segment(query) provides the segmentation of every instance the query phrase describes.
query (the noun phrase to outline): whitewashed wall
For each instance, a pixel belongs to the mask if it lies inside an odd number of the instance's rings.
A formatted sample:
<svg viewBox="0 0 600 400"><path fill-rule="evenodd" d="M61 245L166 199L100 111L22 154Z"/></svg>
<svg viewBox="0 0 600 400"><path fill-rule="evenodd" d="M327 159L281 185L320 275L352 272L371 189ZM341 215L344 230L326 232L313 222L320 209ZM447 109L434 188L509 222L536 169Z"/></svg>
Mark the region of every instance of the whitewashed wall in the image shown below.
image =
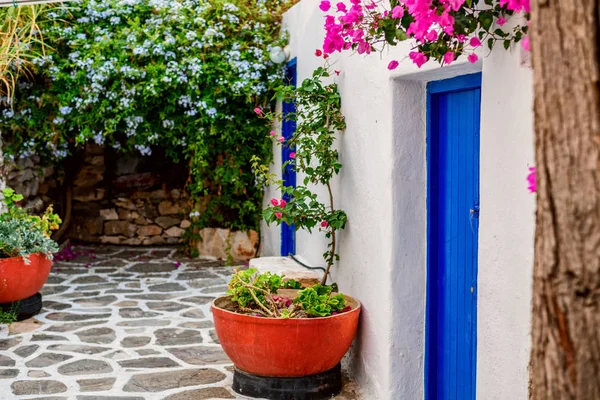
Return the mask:
<svg viewBox="0 0 600 400"><path fill-rule="evenodd" d="M344 166L334 185L337 206L347 212L349 220L346 228L340 235L340 262L333 271L333 278L343 291L359 298L364 306L357 338L346 364L361 386L365 399L419 399L423 397L426 270L426 223L425 90L427 82L479 71L483 71L481 130L481 205L479 253L478 347L477 392L480 399L526 399L534 216L534 198L526 191L527 168L533 160L531 70L520 66L519 48L510 53L498 49L475 65L463 62L442 69L432 63L419 70L406 57L409 43L382 55L362 56L348 53L331 57L335 69L342 72L335 79L340 88L347 128L338 139L341 161ZM324 14L318 9L319 0L303 0L285 15L284 23L290 34L291 56L297 58L299 83L324 61L314 56L315 49L322 47ZM297 232L297 253L313 265L322 265L326 242L320 233ZM263 255L279 255L279 229L263 229ZM389 72L386 67L391 59L403 60L396 71ZM274 171L280 171L280 151L276 149ZM270 191L264 200L280 196Z"/></svg>

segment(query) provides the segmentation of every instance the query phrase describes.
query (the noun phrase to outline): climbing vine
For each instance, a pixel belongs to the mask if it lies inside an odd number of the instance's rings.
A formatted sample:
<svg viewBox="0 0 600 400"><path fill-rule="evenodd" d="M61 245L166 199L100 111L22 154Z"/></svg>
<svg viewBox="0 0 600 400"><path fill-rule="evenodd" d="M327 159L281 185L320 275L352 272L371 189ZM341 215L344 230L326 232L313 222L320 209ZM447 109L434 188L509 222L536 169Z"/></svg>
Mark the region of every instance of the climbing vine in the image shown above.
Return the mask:
<svg viewBox="0 0 600 400"><path fill-rule="evenodd" d="M292 168L304 177L302 183L296 186L287 185L284 181L276 178L276 174L269 173L268 167L261 165L259 157L254 157L253 165L260 181L273 185L282 193L282 199L272 198L268 207L263 212L263 216L267 223L294 225L296 229L305 229L310 232L315 228L323 232L329 240L327 251L323 254L327 267L321 283L325 284L332 265L340 258L337 252L337 232L345 227L348 218L344 211L336 208L332 187L332 180L340 171L342 167L337 150L334 146L337 135L347 127L341 109L341 97L335 83L325 83L332 76L328 68L320 67L313 72L312 77L305 79L298 88L288 85L280 86L276 91L276 99L296 105L296 112L283 114L258 109L254 110L260 117L269 120L271 124L284 120L296 122L296 128L291 138L287 139L271 131L270 135L276 144L292 149L289 160L283 162L283 168ZM324 200L315 190L319 187L325 187L327 194Z"/></svg>
<svg viewBox="0 0 600 400"><path fill-rule="evenodd" d="M87 142L109 146L117 152L150 155L159 147L175 162L187 161L189 165L188 189L195 199L189 210L193 223L189 237L192 242L199 227L210 226L245 230L258 228L263 191L254 184L254 173L249 166L253 154L269 160L272 145L265 139L264 124L255 118L252 109L258 106L268 110L274 87L282 84L283 68L269 61L269 49L285 44L280 31L280 16L295 0L78 0L46 14L47 20L40 28L51 51L31 61L37 67L33 82L20 81L12 107L6 104L0 115L0 129L3 135L5 157L12 159L37 154L47 162L62 165L80 151Z"/></svg>

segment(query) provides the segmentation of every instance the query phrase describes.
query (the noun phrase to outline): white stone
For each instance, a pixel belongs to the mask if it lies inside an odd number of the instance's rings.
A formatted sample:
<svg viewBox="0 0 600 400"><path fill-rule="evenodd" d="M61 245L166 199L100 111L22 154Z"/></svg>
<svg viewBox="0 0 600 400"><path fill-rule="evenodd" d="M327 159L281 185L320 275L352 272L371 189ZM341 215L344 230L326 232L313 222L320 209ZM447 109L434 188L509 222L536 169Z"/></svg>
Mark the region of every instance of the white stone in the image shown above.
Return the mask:
<svg viewBox="0 0 600 400"><path fill-rule="evenodd" d="M117 220L120 218L119 217L115 209L113 208L109 209L104 209L100 210L100 216L105 220Z"/></svg>
<svg viewBox="0 0 600 400"><path fill-rule="evenodd" d="M166 234L171 237L180 237L185 231L185 230L175 226L174 226L164 231Z"/></svg>
<svg viewBox="0 0 600 400"><path fill-rule="evenodd" d="M185 229L187 229L190 225L191 227L191 222L187 220L183 220L180 225L180 228Z"/></svg>
<svg viewBox="0 0 600 400"><path fill-rule="evenodd" d="M251 259L249 263L249 268L256 268L260 273L269 272L280 274L284 274L286 278L297 280L304 283L318 283L324 274L319 270L311 270L304 267L290 257L260 257Z"/></svg>

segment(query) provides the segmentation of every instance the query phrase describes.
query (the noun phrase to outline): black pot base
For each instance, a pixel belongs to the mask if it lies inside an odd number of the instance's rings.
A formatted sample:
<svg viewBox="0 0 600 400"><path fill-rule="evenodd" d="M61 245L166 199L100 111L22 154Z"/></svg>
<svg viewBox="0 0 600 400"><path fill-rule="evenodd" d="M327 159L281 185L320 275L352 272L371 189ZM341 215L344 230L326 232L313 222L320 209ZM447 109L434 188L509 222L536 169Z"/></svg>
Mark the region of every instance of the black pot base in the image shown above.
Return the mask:
<svg viewBox="0 0 600 400"><path fill-rule="evenodd" d="M339 363L332 369L322 373L303 377L293 378L267 377L255 375L235 368L233 380L233 390L242 395L255 398L260 398L272 400L314 400L329 399L333 396L340 393L342 389L342 381L341 366Z"/></svg>
<svg viewBox="0 0 600 400"><path fill-rule="evenodd" d="M42 296L40 293L36 293L36 294L30 297L16 302L8 303L4 303L0 304L0 310L4 312L16 312L17 316L17 321L21 321L32 317L36 315L41 311L42 307Z"/></svg>

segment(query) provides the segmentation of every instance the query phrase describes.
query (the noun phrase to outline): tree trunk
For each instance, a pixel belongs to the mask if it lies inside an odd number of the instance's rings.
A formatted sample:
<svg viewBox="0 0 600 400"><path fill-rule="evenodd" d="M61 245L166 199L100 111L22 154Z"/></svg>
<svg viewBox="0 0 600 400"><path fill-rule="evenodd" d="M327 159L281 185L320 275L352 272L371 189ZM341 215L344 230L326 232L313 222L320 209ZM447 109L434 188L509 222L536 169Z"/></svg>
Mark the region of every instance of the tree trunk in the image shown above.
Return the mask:
<svg viewBox="0 0 600 400"><path fill-rule="evenodd" d="M534 0L531 25L533 30L531 38L535 104L535 143L537 179L537 201L533 301L531 367L531 398L535 400L558 399L600 400L600 110L599 57L600 31L599 0Z"/></svg>

